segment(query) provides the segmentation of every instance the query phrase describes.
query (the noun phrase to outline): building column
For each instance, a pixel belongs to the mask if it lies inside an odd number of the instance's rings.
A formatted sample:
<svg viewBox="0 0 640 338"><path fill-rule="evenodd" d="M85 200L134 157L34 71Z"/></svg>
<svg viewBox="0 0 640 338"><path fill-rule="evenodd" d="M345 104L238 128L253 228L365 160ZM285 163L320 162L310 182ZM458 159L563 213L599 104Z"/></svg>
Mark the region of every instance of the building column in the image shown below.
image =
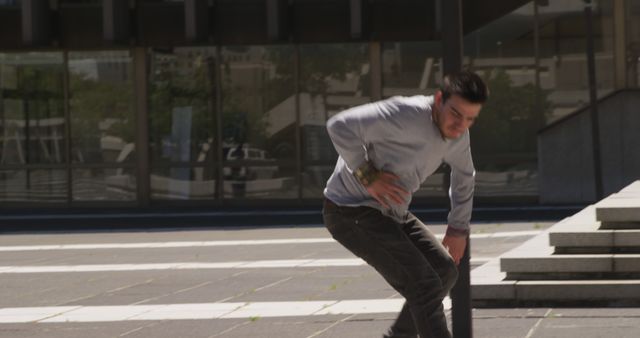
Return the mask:
<svg viewBox="0 0 640 338"><path fill-rule="evenodd" d="M463 38L462 15L462 0L441 0L441 18L440 22L446 23L441 25L441 33L443 56L443 75L459 71L462 67L463 53Z"/></svg>
<svg viewBox="0 0 640 338"><path fill-rule="evenodd" d="M369 42L370 69L371 100L372 101L376 101L381 100L383 95L382 90L382 69L381 46L381 42L377 41Z"/></svg>
<svg viewBox="0 0 640 338"><path fill-rule="evenodd" d="M150 203L150 175L149 134L148 88L148 57L146 48L142 47L136 47L133 49L135 94L136 118L136 138L135 142L137 171L136 183L137 181L137 200L139 206L148 206Z"/></svg>
<svg viewBox="0 0 640 338"><path fill-rule="evenodd" d="M627 66L626 62L627 56L626 29L625 4L625 0L613 0L613 11L614 45L615 78L614 83L615 90L623 89L628 87L627 76Z"/></svg>

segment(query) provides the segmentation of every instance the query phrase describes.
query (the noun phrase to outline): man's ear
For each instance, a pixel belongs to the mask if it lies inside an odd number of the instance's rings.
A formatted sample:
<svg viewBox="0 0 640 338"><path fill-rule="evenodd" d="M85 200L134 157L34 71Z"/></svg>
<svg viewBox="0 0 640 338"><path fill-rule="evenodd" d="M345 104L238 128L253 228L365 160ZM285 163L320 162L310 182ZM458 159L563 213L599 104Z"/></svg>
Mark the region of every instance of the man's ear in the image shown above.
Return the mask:
<svg viewBox="0 0 640 338"><path fill-rule="evenodd" d="M442 103L442 92L441 90L437 90L434 95L434 102L436 106L440 106Z"/></svg>

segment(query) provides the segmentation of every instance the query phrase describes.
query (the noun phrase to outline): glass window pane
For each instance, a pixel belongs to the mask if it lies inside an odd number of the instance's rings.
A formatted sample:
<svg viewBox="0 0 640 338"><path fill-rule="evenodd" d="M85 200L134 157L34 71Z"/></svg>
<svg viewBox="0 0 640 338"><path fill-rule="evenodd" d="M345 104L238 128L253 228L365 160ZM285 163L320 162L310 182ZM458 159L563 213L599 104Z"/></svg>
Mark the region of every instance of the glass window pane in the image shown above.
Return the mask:
<svg viewBox="0 0 640 338"><path fill-rule="evenodd" d="M62 6L69 5L101 5L102 1L103 0L59 0L59 1Z"/></svg>
<svg viewBox="0 0 640 338"><path fill-rule="evenodd" d="M38 169L34 170L0 170L0 201L5 202L38 202L47 203L52 202L59 203L63 203L67 201L67 175L66 170L48 169Z"/></svg>
<svg viewBox="0 0 640 338"><path fill-rule="evenodd" d="M85 169L77 169L72 171L72 188L74 201L132 201L136 199L136 177L134 168L87 168Z"/></svg>
<svg viewBox="0 0 640 338"><path fill-rule="evenodd" d="M165 168L153 168L150 179L152 194L152 199L165 200L173 200L175 199L188 200L211 199L215 198L215 176L210 167L167 167Z"/></svg>
<svg viewBox="0 0 640 338"><path fill-rule="evenodd" d="M321 198L327 180L333 171L338 156L332 144L326 131L326 122L328 118L345 109L370 102L370 69L368 44L354 43L352 44L326 44L304 45L300 46L300 82L301 87L300 100L300 117L302 140L303 172L303 198Z"/></svg>
<svg viewBox="0 0 640 338"><path fill-rule="evenodd" d="M548 95L550 109L545 118L547 125L581 108L589 103L589 88L586 52L586 27L584 9L584 0L563 0L561 1L550 1L547 5L539 7L540 43L540 86ZM593 1L594 45L596 56L596 73L598 96L601 97L611 92L614 87L614 83L613 28L611 11L612 1Z"/></svg>
<svg viewBox="0 0 640 338"><path fill-rule="evenodd" d="M638 87L640 84L640 2L636 1L626 1L626 5L627 7L625 12L627 18L626 22L627 36L627 82L630 87Z"/></svg>
<svg viewBox="0 0 640 338"><path fill-rule="evenodd" d="M151 186L153 199L215 199L216 183L215 178L216 148L216 129L214 113L217 107L215 82L216 58L216 49L207 47L195 47L164 50L151 50L149 99L150 129L150 148L152 165Z"/></svg>
<svg viewBox="0 0 640 338"><path fill-rule="evenodd" d="M152 50L151 54L149 95L150 135L151 141L150 148L152 165L166 164L180 162L185 163L194 162L213 163L215 154L215 125L214 121L215 99L215 87L213 83L216 60L215 48L177 48L172 50Z"/></svg>
<svg viewBox="0 0 640 338"><path fill-rule="evenodd" d="M382 60L383 80L383 96L387 98L392 96L431 95L438 89L442 77L441 62L441 42L392 42L383 44ZM448 189L443 181L445 172L443 167L423 182L419 190L414 193L414 197L442 197Z"/></svg>
<svg viewBox="0 0 640 338"><path fill-rule="evenodd" d="M537 138L537 130L543 126L544 120L549 113L550 100L548 92L538 90L536 86L536 65L533 40L534 12L533 4L529 3L466 36L464 42L468 66L483 76L487 82L491 92L489 100L484 106L476 122L470 130L471 136L471 147L476 169L476 197L515 196L538 198Z"/></svg>
<svg viewBox="0 0 640 338"><path fill-rule="evenodd" d="M62 53L0 53L0 164L25 164L64 163L66 159L64 134L65 135L63 79L63 60Z"/></svg>
<svg viewBox="0 0 640 338"><path fill-rule="evenodd" d="M404 42L384 43L382 47L383 96L386 98L398 95L406 96L415 95L431 95L438 89L440 81L442 77L441 62L441 42Z"/></svg>
<svg viewBox="0 0 640 338"><path fill-rule="evenodd" d="M222 48L221 70L223 110L222 115L224 178L223 190L225 198L298 198L295 168L296 152L296 119L294 77L294 48L290 46L237 46Z"/></svg>
<svg viewBox="0 0 640 338"><path fill-rule="evenodd" d="M133 97L132 60L128 51L108 51L106 52L69 52L70 112L71 119L72 161L78 163L135 163L135 114Z"/></svg>
<svg viewBox="0 0 640 338"><path fill-rule="evenodd" d="M16 7L20 6L21 2L21 0L0 0L0 7Z"/></svg>
<svg viewBox="0 0 640 338"><path fill-rule="evenodd" d="M225 198L297 198L298 192L295 180L296 174L295 166L277 165L275 161L272 166L262 164L257 166L245 165L225 165L224 169L224 179L223 192Z"/></svg>

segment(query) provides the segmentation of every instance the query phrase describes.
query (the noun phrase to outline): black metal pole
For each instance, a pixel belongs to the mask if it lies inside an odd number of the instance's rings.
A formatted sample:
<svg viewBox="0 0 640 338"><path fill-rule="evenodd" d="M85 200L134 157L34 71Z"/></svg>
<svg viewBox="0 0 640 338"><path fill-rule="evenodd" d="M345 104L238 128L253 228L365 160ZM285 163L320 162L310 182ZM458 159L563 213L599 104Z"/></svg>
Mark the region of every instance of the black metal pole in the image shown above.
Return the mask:
<svg viewBox="0 0 640 338"><path fill-rule="evenodd" d="M462 0L443 0L439 2L436 0L436 8L440 7L441 13L441 33L443 56L442 61L443 73L444 75L456 72L462 69L463 53L462 5ZM469 238L467 238L467 247L458 267L459 273L458 279L451 292L452 308L451 312L452 318L452 330L454 338L469 338L473 337L472 330L471 295L470 290L470 245Z"/></svg>
<svg viewBox="0 0 640 338"><path fill-rule="evenodd" d="M603 199L603 190L602 171L599 127L598 115L596 75L595 62L595 54L593 30L592 8L592 4L591 0L584 0L585 4L586 38L586 48L588 72L590 107L590 114L592 137L593 159L594 180L596 200Z"/></svg>
<svg viewBox="0 0 640 338"><path fill-rule="evenodd" d="M472 314L470 284L470 237L467 237L467 245L463 256L460 261L458 268L459 273L457 281L451 292L452 307L451 311L452 319L452 325L453 337L458 338L470 338L473 336L472 325Z"/></svg>

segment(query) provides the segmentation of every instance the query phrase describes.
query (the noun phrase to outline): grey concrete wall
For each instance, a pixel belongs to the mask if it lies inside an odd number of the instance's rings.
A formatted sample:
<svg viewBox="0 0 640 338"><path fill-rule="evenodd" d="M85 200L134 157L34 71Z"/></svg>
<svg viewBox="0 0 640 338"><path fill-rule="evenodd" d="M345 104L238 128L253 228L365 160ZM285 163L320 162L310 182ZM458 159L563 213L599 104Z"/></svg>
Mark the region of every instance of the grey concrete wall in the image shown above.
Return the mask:
<svg viewBox="0 0 640 338"><path fill-rule="evenodd" d="M591 132L589 110L582 110L575 115L545 129L538 136L538 161L540 180L540 201L544 204L577 203L589 203L595 201L595 192L592 156ZM640 90L626 90L615 93L601 100L598 107L599 112L602 170L605 196L617 191L635 180L640 179Z"/></svg>

